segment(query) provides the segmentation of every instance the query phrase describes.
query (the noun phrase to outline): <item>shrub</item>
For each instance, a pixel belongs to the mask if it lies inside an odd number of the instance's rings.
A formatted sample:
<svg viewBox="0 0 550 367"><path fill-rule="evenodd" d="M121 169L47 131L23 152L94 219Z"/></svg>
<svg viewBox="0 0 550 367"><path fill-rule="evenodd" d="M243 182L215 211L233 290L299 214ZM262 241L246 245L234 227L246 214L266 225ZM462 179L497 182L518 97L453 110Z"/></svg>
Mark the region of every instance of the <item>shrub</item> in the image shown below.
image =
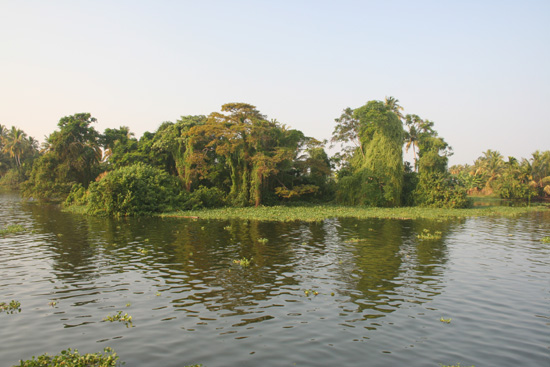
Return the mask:
<svg viewBox="0 0 550 367"><path fill-rule="evenodd" d="M87 193L85 188L80 184L74 184L71 189L71 190L64 203L65 206L71 206L75 205L79 206L88 204L87 203Z"/></svg>
<svg viewBox="0 0 550 367"><path fill-rule="evenodd" d="M9 169L0 179L0 186L4 186L10 188L18 188L22 182L23 182L27 179L26 178L22 170L16 169Z"/></svg>
<svg viewBox="0 0 550 367"><path fill-rule="evenodd" d="M446 174L435 172L437 173L425 174L420 174L418 184L413 193L415 204L420 206L442 208L466 208L470 205L465 188L458 185L458 183Z"/></svg>
<svg viewBox="0 0 550 367"><path fill-rule="evenodd" d="M225 205L225 198L226 194L220 189L216 187L209 188L204 186L200 186L199 188L192 192L189 199L195 202L199 201L203 207L210 208L221 207Z"/></svg>
<svg viewBox="0 0 550 367"><path fill-rule="evenodd" d="M356 206L388 206L389 203L386 197L383 183L367 169L363 169L350 176L343 177L338 181L336 191L336 202L340 204Z"/></svg>
<svg viewBox="0 0 550 367"><path fill-rule="evenodd" d="M124 167L108 172L98 181L90 184L87 197L88 207L88 212L92 214L123 216L149 215L153 213L172 210L181 202L182 197L179 186L179 181L164 171L144 164L139 163L131 166Z"/></svg>

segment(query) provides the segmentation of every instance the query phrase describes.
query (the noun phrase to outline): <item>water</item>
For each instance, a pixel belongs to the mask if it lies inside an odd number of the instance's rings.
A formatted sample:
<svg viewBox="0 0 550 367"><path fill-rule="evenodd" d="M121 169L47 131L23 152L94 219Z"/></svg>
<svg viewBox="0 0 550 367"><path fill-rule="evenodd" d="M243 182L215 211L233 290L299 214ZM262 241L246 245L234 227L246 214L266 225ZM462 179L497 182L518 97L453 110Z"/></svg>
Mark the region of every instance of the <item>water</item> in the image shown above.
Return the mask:
<svg viewBox="0 0 550 367"><path fill-rule="evenodd" d="M280 223L245 221L207 221L187 219L114 219L91 218L63 213L54 207L22 202L16 194L0 194L0 227L18 223L26 227L26 232L0 237L0 302L21 301L22 313L0 315L0 365L9 366L42 353L56 354L70 346L86 354L112 346L127 366L182 366L201 362L205 367L226 366L435 366L460 363L464 366L549 366L550 362L550 247L539 240L550 235L550 217L541 213L517 218L474 218L454 221L329 219L319 223ZM133 327L101 320L120 311L133 317ZM424 229L443 233L440 240L420 241L415 237ZM232 260L252 259L251 265L243 268ZM439 320L452 318L449 324Z"/></svg>

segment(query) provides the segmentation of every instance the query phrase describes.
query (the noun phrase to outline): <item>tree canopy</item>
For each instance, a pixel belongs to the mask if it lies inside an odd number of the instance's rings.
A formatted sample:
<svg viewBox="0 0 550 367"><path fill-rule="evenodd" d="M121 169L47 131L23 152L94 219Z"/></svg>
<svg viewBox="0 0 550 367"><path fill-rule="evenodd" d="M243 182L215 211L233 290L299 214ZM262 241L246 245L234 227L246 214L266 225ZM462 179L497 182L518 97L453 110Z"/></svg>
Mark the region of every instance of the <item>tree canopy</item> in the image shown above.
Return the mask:
<svg viewBox="0 0 550 367"><path fill-rule="evenodd" d="M435 131L435 123L413 114L405 114L396 97L387 97L382 101L372 100L357 108L346 107L336 121L330 144L340 146L340 151L329 157L322 142L262 114L255 106L245 103L229 103L208 115L186 115L173 122L163 121L154 132L145 132L138 140L127 126L105 129L102 134L94 128L95 118L89 113L79 113L61 118L55 131L48 136L40 151L37 141L18 128L0 125L0 185L20 185L23 195L42 200L66 200L69 205L87 205L89 212L113 215L134 215L153 212L167 208L189 208L227 206L271 205L296 201L331 201L351 205L395 207L402 205L461 207L469 205L465 193L498 195L504 198L530 200L534 197L550 197L550 151L535 151L530 159L504 158L500 153L489 149L471 165L446 167L453 148ZM403 149L413 151L413 165L403 161ZM154 198L153 202L136 198L142 194ZM133 180L142 180L145 186L132 184ZM169 182L170 189L160 189ZM151 192L147 186L158 187ZM160 199L158 192L167 197Z"/></svg>

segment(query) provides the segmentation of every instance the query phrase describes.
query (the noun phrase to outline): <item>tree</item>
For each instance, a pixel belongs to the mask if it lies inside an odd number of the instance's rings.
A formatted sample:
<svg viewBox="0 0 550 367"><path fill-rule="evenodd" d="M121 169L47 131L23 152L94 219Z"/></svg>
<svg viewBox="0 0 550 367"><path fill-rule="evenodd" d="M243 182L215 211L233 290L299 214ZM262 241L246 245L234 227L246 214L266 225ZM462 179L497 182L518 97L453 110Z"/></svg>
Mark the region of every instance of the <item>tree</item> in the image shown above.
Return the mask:
<svg viewBox="0 0 550 367"><path fill-rule="evenodd" d="M340 117L335 119L336 125L333 131L331 141L331 147L336 143L340 143L343 152L341 155L342 159L349 162L356 152L358 152L364 157L364 153L361 141L359 137L360 132L359 129L359 120L354 115L354 110L348 107L349 108L344 109Z"/></svg>
<svg viewBox="0 0 550 367"><path fill-rule="evenodd" d="M508 161L503 163L499 175L492 183L495 191L501 198L508 199L520 199L530 201L532 197L536 195L536 189L532 183L532 176L531 174L532 168L528 161L524 159L520 163L515 157L508 157Z"/></svg>
<svg viewBox="0 0 550 367"><path fill-rule="evenodd" d="M483 152L483 156L478 157L474 164L474 175L482 177L485 184L484 191L488 194L493 193L494 189L493 182L496 178L500 176L504 163L503 157L498 151L489 150Z"/></svg>
<svg viewBox="0 0 550 367"><path fill-rule="evenodd" d="M360 137L364 151L365 158L361 165L361 169L366 169L379 179L385 203L385 205L392 206L399 206L401 202L401 194L403 182L403 152L402 148L404 131L403 126L397 115L381 102L377 101L370 101L365 105L355 110L355 114L360 122Z"/></svg>
<svg viewBox="0 0 550 367"><path fill-rule="evenodd" d="M393 110L399 111L397 100L388 98L386 103L379 101L370 101L365 105L354 110L346 109L340 118L336 119L337 125L333 133L332 142L346 143L350 141L355 142L355 148L348 151L347 161L349 165L349 171L353 177L345 177L340 174L337 191L337 199L343 203L376 206L398 206L401 202L401 195L403 184L403 140L404 134L402 122Z"/></svg>
<svg viewBox="0 0 550 367"><path fill-rule="evenodd" d="M99 142L103 149L103 156L102 160L105 166L105 169L110 170L127 166L140 162L144 162L146 159L139 151L138 141L127 126L121 126L120 128L116 129L107 128L101 136L100 135Z"/></svg>
<svg viewBox="0 0 550 367"><path fill-rule="evenodd" d="M550 196L550 151L539 152L538 150L532 154L532 158L530 159L532 170L532 176L534 185L536 186L538 191L538 195L543 196L545 195Z"/></svg>
<svg viewBox="0 0 550 367"><path fill-rule="evenodd" d="M10 154L8 155L15 160L16 167L21 167L21 156L26 149L27 140L27 136L25 132L13 126L8 132L3 139L4 144L2 149L4 153Z"/></svg>
<svg viewBox="0 0 550 367"><path fill-rule="evenodd" d="M163 123L155 135L152 147L155 151L169 154L174 164L174 169L177 175L183 183L186 190L189 191L198 186L199 180L203 171L197 167L202 167L202 154L195 154L195 146L196 140L192 135L188 134L190 129L196 126L203 125L206 120L205 116L199 115L197 116L183 116L174 124L170 122Z"/></svg>
<svg viewBox="0 0 550 367"><path fill-rule="evenodd" d="M400 121L403 120L404 116L402 115L401 111L403 111L403 107L399 105L399 100L391 96L389 97L385 97L384 105L398 117Z"/></svg>
<svg viewBox="0 0 550 367"><path fill-rule="evenodd" d="M59 129L51 134L47 139L47 149L42 157L37 160L33 166L29 180L24 185L23 194L41 199L63 199L69 192L72 184L79 184L86 188L99 173L102 154L99 142L99 133L90 125L97 120L88 113L81 113L61 118L58 124Z"/></svg>
<svg viewBox="0 0 550 367"><path fill-rule="evenodd" d="M415 205L434 207L444 207L457 208L469 206L469 202L466 195L466 189L460 185L460 181L451 176L447 169L448 158L452 153L452 149L444 139L433 129L434 123L429 120L414 119L421 122L420 134L418 134L418 182L413 194Z"/></svg>
<svg viewBox="0 0 550 367"><path fill-rule="evenodd" d="M210 177L210 182L219 181L220 175L228 180L228 202L237 206L254 205L258 206L262 203L265 195L273 191L275 181L280 181L284 184L280 178L281 172L290 168L295 157L306 137L299 131L288 129L274 120L269 121L254 106L244 103L230 103L222 106L222 113L216 112L209 115L204 124L195 125L188 130L187 136L191 144L186 151L193 153L188 155L189 162L194 174L203 178Z"/></svg>

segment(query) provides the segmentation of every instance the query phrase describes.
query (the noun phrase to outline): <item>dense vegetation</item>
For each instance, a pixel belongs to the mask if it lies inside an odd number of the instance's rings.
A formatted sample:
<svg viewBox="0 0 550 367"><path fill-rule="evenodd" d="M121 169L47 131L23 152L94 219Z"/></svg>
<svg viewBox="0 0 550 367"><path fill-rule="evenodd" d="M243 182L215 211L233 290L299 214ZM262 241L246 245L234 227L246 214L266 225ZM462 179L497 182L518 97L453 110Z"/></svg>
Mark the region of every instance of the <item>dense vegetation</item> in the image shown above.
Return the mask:
<svg viewBox="0 0 550 367"><path fill-rule="evenodd" d="M343 205L378 207L416 206L425 207L462 208L469 206L467 195L493 195L508 199L550 198L550 151L535 152L531 159L504 158L497 152L488 150L472 165L446 167L452 149L434 128L434 123L412 114L403 115L397 99L390 97L382 101L370 101L356 109L346 108L336 122L331 143L340 145L341 150L330 159L325 150L326 144L263 115L253 106L245 103L232 103L223 105L220 112L214 112L207 116L182 116L177 122L163 122L155 132L147 132L138 140L127 127L109 128L100 134L92 125L96 120L87 112L61 118L57 130L48 136L41 150L35 140L16 127L9 129L0 124L0 184L20 188L23 195L39 200L63 201L69 206L78 206L88 213L110 215L139 215L170 211L218 207L239 207L284 204L294 202L325 203L330 202ZM413 151L414 165L403 161L403 149Z"/></svg>

